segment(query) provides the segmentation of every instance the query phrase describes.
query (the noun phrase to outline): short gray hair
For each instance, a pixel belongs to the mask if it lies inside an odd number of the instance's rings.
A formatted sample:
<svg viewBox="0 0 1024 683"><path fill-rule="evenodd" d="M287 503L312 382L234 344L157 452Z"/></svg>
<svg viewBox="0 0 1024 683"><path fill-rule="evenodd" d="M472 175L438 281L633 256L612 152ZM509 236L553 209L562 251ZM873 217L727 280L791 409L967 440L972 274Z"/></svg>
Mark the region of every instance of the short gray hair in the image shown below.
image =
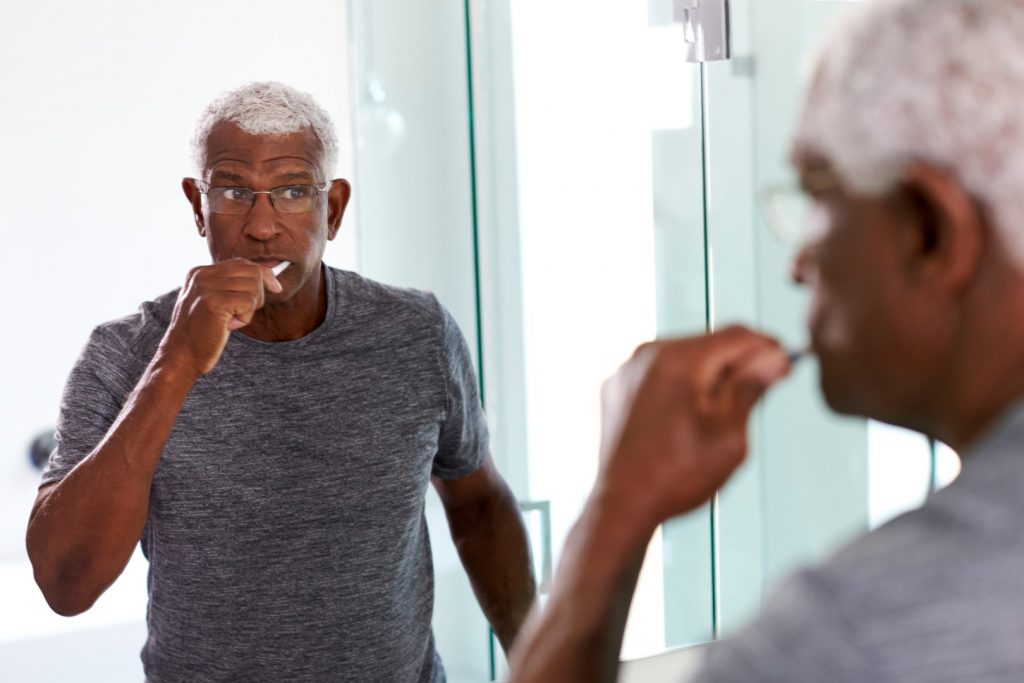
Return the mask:
<svg viewBox="0 0 1024 683"><path fill-rule="evenodd" d="M225 93L207 105L197 122L191 142L191 156L197 175L205 170L208 139L213 128L219 123L227 121L235 124L251 135L284 135L310 129L323 147L323 172L325 181L331 179L338 156L338 142L333 123L327 112L308 94L279 82L252 82Z"/></svg>
<svg viewBox="0 0 1024 683"><path fill-rule="evenodd" d="M852 10L829 37L816 68L815 79L805 104L796 143L825 155L841 178L857 191L877 195L891 188L910 163L929 162L949 170L990 212L999 231L1024 267L1024 4L1019 0L874 0Z"/></svg>

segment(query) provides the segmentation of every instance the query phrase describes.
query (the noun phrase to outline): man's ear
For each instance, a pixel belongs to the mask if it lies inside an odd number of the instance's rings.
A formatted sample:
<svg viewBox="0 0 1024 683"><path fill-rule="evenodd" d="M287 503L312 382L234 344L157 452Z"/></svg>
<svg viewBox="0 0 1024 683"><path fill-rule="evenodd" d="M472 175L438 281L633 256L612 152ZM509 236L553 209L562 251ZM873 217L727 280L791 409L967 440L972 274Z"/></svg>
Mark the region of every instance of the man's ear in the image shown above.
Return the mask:
<svg viewBox="0 0 1024 683"><path fill-rule="evenodd" d="M334 179L331 183L327 191L328 199L328 240L333 240L339 231L344 213L351 197L351 185L345 179Z"/></svg>
<svg viewBox="0 0 1024 683"><path fill-rule="evenodd" d="M955 295L967 288L975 278L989 237L987 221L982 208L958 179L947 171L925 163L915 163L905 170L901 177L900 187L906 199L910 220L902 222L906 225L905 253L909 276L922 282L929 281L941 290Z"/></svg>
<svg viewBox="0 0 1024 683"><path fill-rule="evenodd" d="M192 207L195 222L200 236L205 236L206 229L201 207L201 200L202 196L197 186L195 179L191 178L184 178L182 181L182 189Z"/></svg>

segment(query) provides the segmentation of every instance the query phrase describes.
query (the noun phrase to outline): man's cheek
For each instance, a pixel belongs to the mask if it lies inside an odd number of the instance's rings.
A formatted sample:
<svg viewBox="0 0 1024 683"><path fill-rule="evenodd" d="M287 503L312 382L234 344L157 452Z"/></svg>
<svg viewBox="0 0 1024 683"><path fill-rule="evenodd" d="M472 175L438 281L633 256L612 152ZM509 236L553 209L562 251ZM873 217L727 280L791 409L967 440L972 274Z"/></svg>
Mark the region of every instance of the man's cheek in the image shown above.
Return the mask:
<svg viewBox="0 0 1024 683"><path fill-rule="evenodd" d="M836 350L848 347L851 342L850 328L847 313L838 303L835 298L830 296L821 289L816 289L812 295L808 313L808 329L815 347L822 349L829 349Z"/></svg>

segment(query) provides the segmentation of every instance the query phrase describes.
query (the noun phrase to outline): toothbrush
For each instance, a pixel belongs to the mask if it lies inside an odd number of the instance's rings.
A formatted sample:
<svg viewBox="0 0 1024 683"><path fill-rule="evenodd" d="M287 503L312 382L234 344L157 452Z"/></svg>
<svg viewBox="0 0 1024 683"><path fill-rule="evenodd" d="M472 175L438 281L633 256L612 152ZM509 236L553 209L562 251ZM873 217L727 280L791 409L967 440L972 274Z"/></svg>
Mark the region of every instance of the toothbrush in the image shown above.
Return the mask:
<svg viewBox="0 0 1024 683"><path fill-rule="evenodd" d="M787 356L791 364L794 364L803 358L813 354L812 350L809 346L801 348L788 350L787 352Z"/></svg>

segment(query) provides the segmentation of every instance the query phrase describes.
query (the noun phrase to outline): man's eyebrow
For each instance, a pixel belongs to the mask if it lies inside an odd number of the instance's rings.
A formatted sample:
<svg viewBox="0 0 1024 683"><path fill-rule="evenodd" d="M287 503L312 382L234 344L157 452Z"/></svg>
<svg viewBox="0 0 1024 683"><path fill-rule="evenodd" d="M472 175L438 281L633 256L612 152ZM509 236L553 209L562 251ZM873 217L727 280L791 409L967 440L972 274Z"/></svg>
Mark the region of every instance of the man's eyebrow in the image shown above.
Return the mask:
<svg viewBox="0 0 1024 683"><path fill-rule="evenodd" d="M830 166L823 164L806 170L800 177L800 185L803 190L811 195L817 195L837 188L840 184L839 180L837 176Z"/></svg>
<svg viewBox="0 0 1024 683"><path fill-rule="evenodd" d="M293 171L277 174L276 177L282 180L301 180L314 181L315 177L312 173L304 171Z"/></svg>
<svg viewBox="0 0 1024 683"><path fill-rule="evenodd" d="M226 170L214 170L211 174L211 179L219 179L240 182L244 182L244 178L240 175Z"/></svg>

